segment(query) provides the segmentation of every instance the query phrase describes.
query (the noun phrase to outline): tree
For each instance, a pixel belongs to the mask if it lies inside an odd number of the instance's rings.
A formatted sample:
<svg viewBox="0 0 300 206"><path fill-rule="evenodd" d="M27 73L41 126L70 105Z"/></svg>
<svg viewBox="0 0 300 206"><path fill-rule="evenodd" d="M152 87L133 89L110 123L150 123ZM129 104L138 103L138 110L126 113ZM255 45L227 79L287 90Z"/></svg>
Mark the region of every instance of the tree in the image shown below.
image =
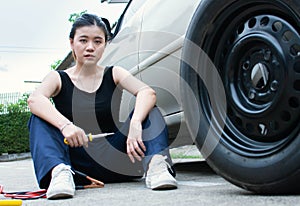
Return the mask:
<svg viewBox="0 0 300 206"><path fill-rule="evenodd" d="M61 64L62 60L56 60L55 62L51 64L51 69L54 70Z"/></svg>
<svg viewBox="0 0 300 206"><path fill-rule="evenodd" d="M86 10L84 11L83 11L79 13L75 13L71 14L68 20L69 22L74 23L77 18L78 18L85 13L87 13L87 10Z"/></svg>

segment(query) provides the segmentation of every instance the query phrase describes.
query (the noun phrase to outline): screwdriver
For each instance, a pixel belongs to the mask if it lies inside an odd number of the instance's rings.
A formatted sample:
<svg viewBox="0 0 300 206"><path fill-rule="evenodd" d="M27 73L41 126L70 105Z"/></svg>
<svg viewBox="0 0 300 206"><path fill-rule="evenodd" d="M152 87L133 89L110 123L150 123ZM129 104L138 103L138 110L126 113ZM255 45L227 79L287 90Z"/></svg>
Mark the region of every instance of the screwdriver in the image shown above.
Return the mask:
<svg viewBox="0 0 300 206"><path fill-rule="evenodd" d="M90 142L94 141L92 140L95 139L104 137L115 134L113 133L102 133L94 135L93 135L90 133L86 135L88 137L88 141ZM69 143L67 139L65 137L64 139L64 143L68 145L69 145Z"/></svg>
<svg viewBox="0 0 300 206"><path fill-rule="evenodd" d="M22 200L4 200L0 199L0 206L3 206L1 205L6 206L10 206L8 205L15 206L21 206L22 204Z"/></svg>

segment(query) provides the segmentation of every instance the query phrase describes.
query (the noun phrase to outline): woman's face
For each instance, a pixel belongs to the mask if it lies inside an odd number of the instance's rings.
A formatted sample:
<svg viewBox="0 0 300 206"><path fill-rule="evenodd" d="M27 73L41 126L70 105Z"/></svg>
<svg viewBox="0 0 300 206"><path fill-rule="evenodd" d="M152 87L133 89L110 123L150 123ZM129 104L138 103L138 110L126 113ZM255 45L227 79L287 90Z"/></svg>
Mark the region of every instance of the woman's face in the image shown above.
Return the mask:
<svg viewBox="0 0 300 206"><path fill-rule="evenodd" d="M77 65L78 64L85 65L90 65L97 64L97 63L101 58L105 48L106 44L105 39L105 35L102 29L95 25L91 25L93 26L86 26L78 28L75 33L74 39L70 39L70 41L71 47L76 56Z"/></svg>

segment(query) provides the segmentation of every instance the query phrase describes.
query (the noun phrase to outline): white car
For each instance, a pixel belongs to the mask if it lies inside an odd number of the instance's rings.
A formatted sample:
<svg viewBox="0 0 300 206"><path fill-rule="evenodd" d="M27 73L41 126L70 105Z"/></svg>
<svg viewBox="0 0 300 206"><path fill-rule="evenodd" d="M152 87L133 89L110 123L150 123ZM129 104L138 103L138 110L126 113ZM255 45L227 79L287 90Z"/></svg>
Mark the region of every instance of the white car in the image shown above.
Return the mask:
<svg viewBox="0 0 300 206"><path fill-rule="evenodd" d="M154 88L157 93L157 105L162 111L170 131L171 146L175 145L195 143L210 166L220 175L237 186L258 193L267 194L300 193L300 34L300 0L154 0L131 0L128 4L115 29L103 57L102 65L120 65ZM132 95L124 94L120 117L126 118L134 102Z"/></svg>

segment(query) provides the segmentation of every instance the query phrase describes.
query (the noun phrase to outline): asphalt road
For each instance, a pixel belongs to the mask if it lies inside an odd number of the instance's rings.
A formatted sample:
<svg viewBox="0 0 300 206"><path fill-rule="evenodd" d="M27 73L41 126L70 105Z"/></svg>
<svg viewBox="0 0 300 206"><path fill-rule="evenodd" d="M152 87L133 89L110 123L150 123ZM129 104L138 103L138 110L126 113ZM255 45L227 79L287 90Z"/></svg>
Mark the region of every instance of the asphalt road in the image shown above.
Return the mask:
<svg viewBox="0 0 300 206"><path fill-rule="evenodd" d="M184 163L180 163L176 164L177 174L177 178L179 186L178 190L164 191L154 191L150 190L145 187L144 181L139 181L126 183L110 184L106 184L104 188L98 189L93 189L77 190L74 198L62 200L49 200L45 199L29 200L23 200L23 205L45 206L52 205L59 205L61 206L70 205L74 206L79 205L107 205L114 206L131 205L139 206L158 205L162 206L167 205L178 205L182 206L187 205L203 205L208 206L215 205L229 206L239 205L248 206L289 205L300 205L300 196L263 196L257 195L239 188L229 183L222 178L216 175L207 165L204 161L200 161L189 163ZM15 191L25 191L38 189L33 170L32 159L7 162L0 162L0 184L4 186L4 191L8 192ZM0 196L0 201L4 197Z"/></svg>

